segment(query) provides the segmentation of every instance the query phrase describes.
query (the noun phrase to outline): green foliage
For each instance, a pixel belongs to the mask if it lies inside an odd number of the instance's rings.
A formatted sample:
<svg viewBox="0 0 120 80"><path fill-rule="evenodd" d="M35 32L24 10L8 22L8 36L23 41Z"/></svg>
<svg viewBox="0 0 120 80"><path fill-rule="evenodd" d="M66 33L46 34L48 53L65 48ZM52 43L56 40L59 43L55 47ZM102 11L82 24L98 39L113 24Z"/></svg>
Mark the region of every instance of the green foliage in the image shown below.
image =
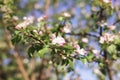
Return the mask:
<svg viewBox="0 0 120 80"><path fill-rule="evenodd" d="M22 24L22 28L18 29L13 28L21 22L21 23L25 21L25 20L20 19L28 13L29 15L34 8L42 13L47 12L46 7L45 5L43 9L40 5L39 7L36 2L38 1L36 0L31 0L27 3L23 9L18 5L16 3L21 1L19 0L0 0L0 15L1 21L0 26L1 28L6 27L2 30L7 29L9 29L12 35L12 42L15 46L15 47L19 52L19 48L20 48L20 52L25 52L24 49L28 48L27 52L30 59L39 57L42 59L44 59L48 61L42 63L42 61L41 60L42 67L47 67L50 65L57 65L54 67L63 66L67 66L67 70L68 72L74 69L74 60L81 60L83 63L92 62L96 61L103 70L107 65L105 60L108 59L111 63L116 60L119 59L120 53L117 51L120 51L120 39L119 35L116 30L112 30L112 32L109 28L109 25L104 26L104 27L101 32L101 34L104 33L109 32L114 34L115 36L114 40L109 43L99 44L95 44L100 47L101 52L97 54L92 53L93 48L93 44L91 47L89 44L90 41L91 43L91 40L96 40L97 43L99 43L99 40L102 35L100 35L99 30L102 24L102 21L107 22L107 19L113 15L114 12L115 14L115 9L111 7L111 3L105 3L101 0L77 0L75 5L73 5L77 8L81 9L89 5L91 7L93 7L90 9L91 13L87 15L87 10L86 11L82 17L81 16L76 19L78 19L80 23L75 28L72 24L71 20L72 20L77 17L66 18L68 17L66 17L61 15L62 13L52 15L44 17L43 16L43 20L39 21L38 22L36 16L35 16L32 24L32 19L30 20L31 22L26 21L26 23ZM34 70L27 64L26 65L27 61L22 53L22 56L18 54L19 56L17 57L21 57L25 58L22 60L25 64L24 63L25 68L29 68L30 69L29 74L31 75L32 72L36 74ZM67 26L71 27L72 31L71 32L67 34L64 30L66 26L66 23L71 24ZM74 8L75 7L71 8L67 11L66 12L73 14L76 16L76 11L75 13ZM50 2L50 8L54 6L57 10L57 5L60 1L56 4L57 0L54 1L56 2L52 1L52 6ZM81 38L85 37L89 39L89 42L87 43L83 43L81 39L83 39ZM2 63L4 58L5 60L9 55L2 54ZM94 32L94 34L99 35L98 37L88 34L92 32ZM87 52L82 55L80 54L82 53L81 49L83 49ZM20 77L19 79L15 77L13 78L15 79L22 80L24 79ZM64 44L59 44L63 39ZM92 10L94 7L99 9L97 10ZM14 16L18 17L18 20L13 18ZM54 44L52 40L56 40L56 42ZM16 69L15 73L18 73L18 69ZM92 17L82 18L88 16L89 15ZM58 36L62 36L61 40ZM47 1L48 0L42 2L48 3L47 2ZM86 19L85 24L84 23L84 19ZM62 0L62 1L66 3L66 1ZM89 21L93 21L90 24ZM104 55L101 55L103 51ZM34 66L36 68L36 62ZM75 45L80 45L76 47L75 46ZM11 60L13 57L10 56ZM38 65L40 65L40 62L37 64ZM85 26L82 26L82 22L83 24ZM52 26L50 27L50 29L48 25ZM104 52L107 50L107 53ZM47 4L48 6L49 8L49 4ZM6 49L10 51L12 50ZM36 6L36 4L37 5L37 9ZM51 19L51 21L48 20ZM52 35L55 34L55 36ZM51 62L51 63L48 62L52 61ZM107 36L102 36L105 37ZM39 66L38 67L39 70Z"/></svg>
<svg viewBox="0 0 120 80"><path fill-rule="evenodd" d="M19 43L22 39L22 36L18 35L14 35L13 39L12 37L12 42L14 45Z"/></svg>
<svg viewBox="0 0 120 80"><path fill-rule="evenodd" d="M116 46L112 44L111 45L107 47L107 49L108 53L112 54L116 54Z"/></svg>
<svg viewBox="0 0 120 80"><path fill-rule="evenodd" d="M34 53L40 51L38 50L42 49L42 46L41 46L37 44L30 46L28 50L28 53L29 57L32 57ZM43 53L42 52L42 54L43 54Z"/></svg>
<svg viewBox="0 0 120 80"><path fill-rule="evenodd" d="M49 50L50 49L46 47L38 51L38 55L41 57L43 57L45 53L50 53Z"/></svg>

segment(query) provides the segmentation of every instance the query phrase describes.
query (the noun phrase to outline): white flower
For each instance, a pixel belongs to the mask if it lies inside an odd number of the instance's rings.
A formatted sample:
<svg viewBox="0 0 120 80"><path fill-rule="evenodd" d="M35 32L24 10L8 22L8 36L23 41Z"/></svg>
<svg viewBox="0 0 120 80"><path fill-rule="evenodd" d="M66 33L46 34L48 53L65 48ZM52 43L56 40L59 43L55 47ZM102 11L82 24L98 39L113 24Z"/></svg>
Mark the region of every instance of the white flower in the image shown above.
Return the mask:
<svg viewBox="0 0 120 80"><path fill-rule="evenodd" d="M15 20L19 20L19 17L15 16L13 16L14 21Z"/></svg>
<svg viewBox="0 0 120 80"><path fill-rule="evenodd" d="M109 28L111 30L115 30L116 26L114 25L110 25Z"/></svg>
<svg viewBox="0 0 120 80"><path fill-rule="evenodd" d="M23 17L23 19L24 21L20 23L16 26L15 25L15 29L21 30L19 29L25 28L29 25L33 23L35 18L32 16L28 16L30 17Z"/></svg>
<svg viewBox="0 0 120 80"><path fill-rule="evenodd" d="M26 22L21 22L23 23L19 23L16 27L15 25L15 29L21 30L19 29L26 28L29 24Z"/></svg>
<svg viewBox="0 0 120 80"><path fill-rule="evenodd" d="M54 35L54 38L52 40L52 44L57 44L61 46L62 46L66 43L64 38L60 36L55 37Z"/></svg>
<svg viewBox="0 0 120 80"><path fill-rule="evenodd" d="M38 33L38 31L37 30L33 30L34 33Z"/></svg>
<svg viewBox="0 0 120 80"><path fill-rule="evenodd" d="M104 3L110 3L112 1L110 0L103 0Z"/></svg>
<svg viewBox="0 0 120 80"><path fill-rule="evenodd" d="M67 22L64 27L63 30L63 32L68 33L72 32L71 31L71 27L72 28L70 23Z"/></svg>
<svg viewBox="0 0 120 80"><path fill-rule="evenodd" d="M102 27L108 26L107 25L107 23L103 21L100 23L101 28Z"/></svg>
<svg viewBox="0 0 120 80"><path fill-rule="evenodd" d="M46 16L42 16L38 18L37 21L39 22L44 20L48 17Z"/></svg>
<svg viewBox="0 0 120 80"><path fill-rule="evenodd" d="M102 44L104 44L105 41L104 37L100 37L100 41L98 41Z"/></svg>
<svg viewBox="0 0 120 80"><path fill-rule="evenodd" d="M88 43L88 38L82 38L82 42L87 43Z"/></svg>
<svg viewBox="0 0 120 80"><path fill-rule="evenodd" d="M69 13L65 12L63 14L64 17L71 17L71 15Z"/></svg>
<svg viewBox="0 0 120 80"><path fill-rule="evenodd" d="M80 47L77 43L75 46L74 44L75 52L82 55L86 55L84 54L88 52L82 48L81 50Z"/></svg>
<svg viewBox="0 0 120 80"><path fill-rule="evenodd" d="M33 32L39 35L42 35L43 34L42 31L33 30Z"/></svg>
<svg viewBox="0 0 120 80"><path fill-rule="evenodd" d="M93 49L92 52L95 54L99 54L100 52L100 50Z"/></svg>
<svg viewBox="0 0 120 80"><path fill-rule="evenodd" d="M104 42L109 43L113 41L115 37L115 35L109 33L105 33L100 37L100 41L99 41L102 45Z"/></svg>

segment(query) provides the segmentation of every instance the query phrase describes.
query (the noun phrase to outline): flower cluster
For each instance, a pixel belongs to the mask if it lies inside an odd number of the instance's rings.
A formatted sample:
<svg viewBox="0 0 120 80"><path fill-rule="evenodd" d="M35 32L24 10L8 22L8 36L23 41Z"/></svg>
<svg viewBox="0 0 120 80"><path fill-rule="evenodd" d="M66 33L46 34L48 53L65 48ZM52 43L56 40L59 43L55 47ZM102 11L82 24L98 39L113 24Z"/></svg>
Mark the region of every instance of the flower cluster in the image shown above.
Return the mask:
<svg viewBox="0 0 120 80"><path fill-rule="evenodd" d="M42 35L44 33L41 31L33 30L33 32L39 35Z"/></svg>
<svg viewBox="0 0 120 80"><path fill-rule="evenodd" d="M116 26L114 25L108 25L106 22L102 21L100 23L101 28L102 27L106 27L110 30L115 30Z"/></svg>
<svg viewBox="0 0 120 80"><path fill-rule="evenodd" d="M54 33L52 36L52 44L58 44L59 46L63 46L66 42L64 38L60 36L60 35L56 37L56 35Z"/></svg>
<svg viewBox="0 0 120 80"><path fill-rule="evenodd" d="M105 33L100 37L100 41L98 41L102 44L106 43L104 42L108 43L112 42L114 40L115 36L115 35L109 33Z"/></svg>
<svg viewBox="0 0 120 80"><path fill-rule="evenodd" d="M74 45L75 51L75 52L82 55L84 55L88 52L86 50L82 48L80 50L80 47L78 44Z"/></svg>
<svg viewBox="0 0 120 80"><path fill-rule="evenodd" d="M33 23L35 18L32 16L29 17L24 17L24 19L23 17L24 21L20 23L16 26L15 25L15 29L21 30L19 29L25 28L29 25Z"/></svg>
<svg viewBox="0 0 120 80"><path fill-rule="evenodd" d="M65 26L64 26L62 31L66 33L70 33L72 28L72 25L68 22L66 22Z"/></svg>

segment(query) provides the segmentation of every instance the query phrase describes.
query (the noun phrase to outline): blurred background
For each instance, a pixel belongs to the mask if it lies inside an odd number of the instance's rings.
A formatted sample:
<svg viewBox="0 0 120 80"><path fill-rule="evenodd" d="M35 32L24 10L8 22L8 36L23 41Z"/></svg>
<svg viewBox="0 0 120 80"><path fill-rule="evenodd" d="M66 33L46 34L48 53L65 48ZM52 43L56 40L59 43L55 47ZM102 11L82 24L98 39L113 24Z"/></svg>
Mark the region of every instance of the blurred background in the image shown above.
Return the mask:
<svg viewBox="0 0 120 80"><path fill-rule="evenodd" d="M98 21L99 21L97 15L100 10L99 3L99 0L0 0L0 80L109 80L107 75L106 77L104 74L98 69L100 69L98 63L94 62L87 63L83 64L80 60L74 60L73 66L73 70L68 70L68 66L65 66L48 64L48 60L42 59L38 57L33 58L29 58L27 52L28 46L26 45L20 44L20 43L14 46L12 46L10 42L11 37L10 33L14 32L14 28L18 23L23 21L25 17L31 17L37 19L41 17L42 16L47 15L48 19L48 21L54 22L57 17L57 15L59 15L65 12L69 13L72 17L70 19L71 23L73 27L76 32L87 30L88 33L92 30L92 34L98 35L98 31L94 24ZM114 23L118 19L118 15L120 18L120 14L119 10L115 12L108 11L112 8L108 8L105 13L104 17L106 18L106 22L110 25ZM113 63L111 67L114 69L113 74L113 80L120 80L120 61L119 59ZM100 49L98 42L93 39L95 38L88 38L90 39L88 45L98 50ZM120 5L120 1L118 0L112 0L112 3L107 5L114 7L113 8L117 6L119 9ZM11 31L10 32L6 30L6 28ZM17 48L14 51L13 47ZM115 25L119 26L119 23ZM117 30L119 30L119 27L117 27ZM101 3L103 1L101 0L100 0ZM91 29L92 26L93 30Z"/></svg>

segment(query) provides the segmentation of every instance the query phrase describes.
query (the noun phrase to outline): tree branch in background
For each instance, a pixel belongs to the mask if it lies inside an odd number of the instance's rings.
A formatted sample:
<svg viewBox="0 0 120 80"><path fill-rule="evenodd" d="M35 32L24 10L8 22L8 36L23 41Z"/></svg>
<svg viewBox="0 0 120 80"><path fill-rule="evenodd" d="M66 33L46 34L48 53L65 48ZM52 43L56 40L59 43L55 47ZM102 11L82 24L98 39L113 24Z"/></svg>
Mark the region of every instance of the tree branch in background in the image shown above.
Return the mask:
<svg viewBox="0 0 120 80"><path fill-rule="evenodd" d="M69 35L82 36L90 36L98 38L100 37L94 34L86 33L66 33L64 34Z"/></svg>
<svg viewBox="0 0 120 80"><path fill-rule="evenodd" d="M110 67L111 63L110 65L110 60L109 62L107 55L108 53L105 49L104 53L104 57L105 61L108 74L109 78L109 80L113 80L112 75L112 73Z"/></svg>
<svg viewBox="0 0 120 80"><path fill-rule="evenodd" d="M107 71L109 78L109 80L113 80L112 75L112 73L110 69L110 60L109 62L107 55L108 53L105 49L104 51L104 55L103 55L106 66ZM100 27L100 32L99 33L101 37L102 35L102 31L103 33L102 27ZM102 52L102 51L101 50L101 52Z"/></svg>
<svg viewBox="0 0 120 80"><path fill-rule="evenodd" d="M27 72L25 69L21 59L18 53L15 49L15 48L12 44L11 40L11 36L8 30L6 28L5 31L5 36L7 44L9 48L9 49L14 51L13 54L13 55L16 60L16 64L17 64L20 71L21 72L24 79L25 80L30 80Z"/></svg>

